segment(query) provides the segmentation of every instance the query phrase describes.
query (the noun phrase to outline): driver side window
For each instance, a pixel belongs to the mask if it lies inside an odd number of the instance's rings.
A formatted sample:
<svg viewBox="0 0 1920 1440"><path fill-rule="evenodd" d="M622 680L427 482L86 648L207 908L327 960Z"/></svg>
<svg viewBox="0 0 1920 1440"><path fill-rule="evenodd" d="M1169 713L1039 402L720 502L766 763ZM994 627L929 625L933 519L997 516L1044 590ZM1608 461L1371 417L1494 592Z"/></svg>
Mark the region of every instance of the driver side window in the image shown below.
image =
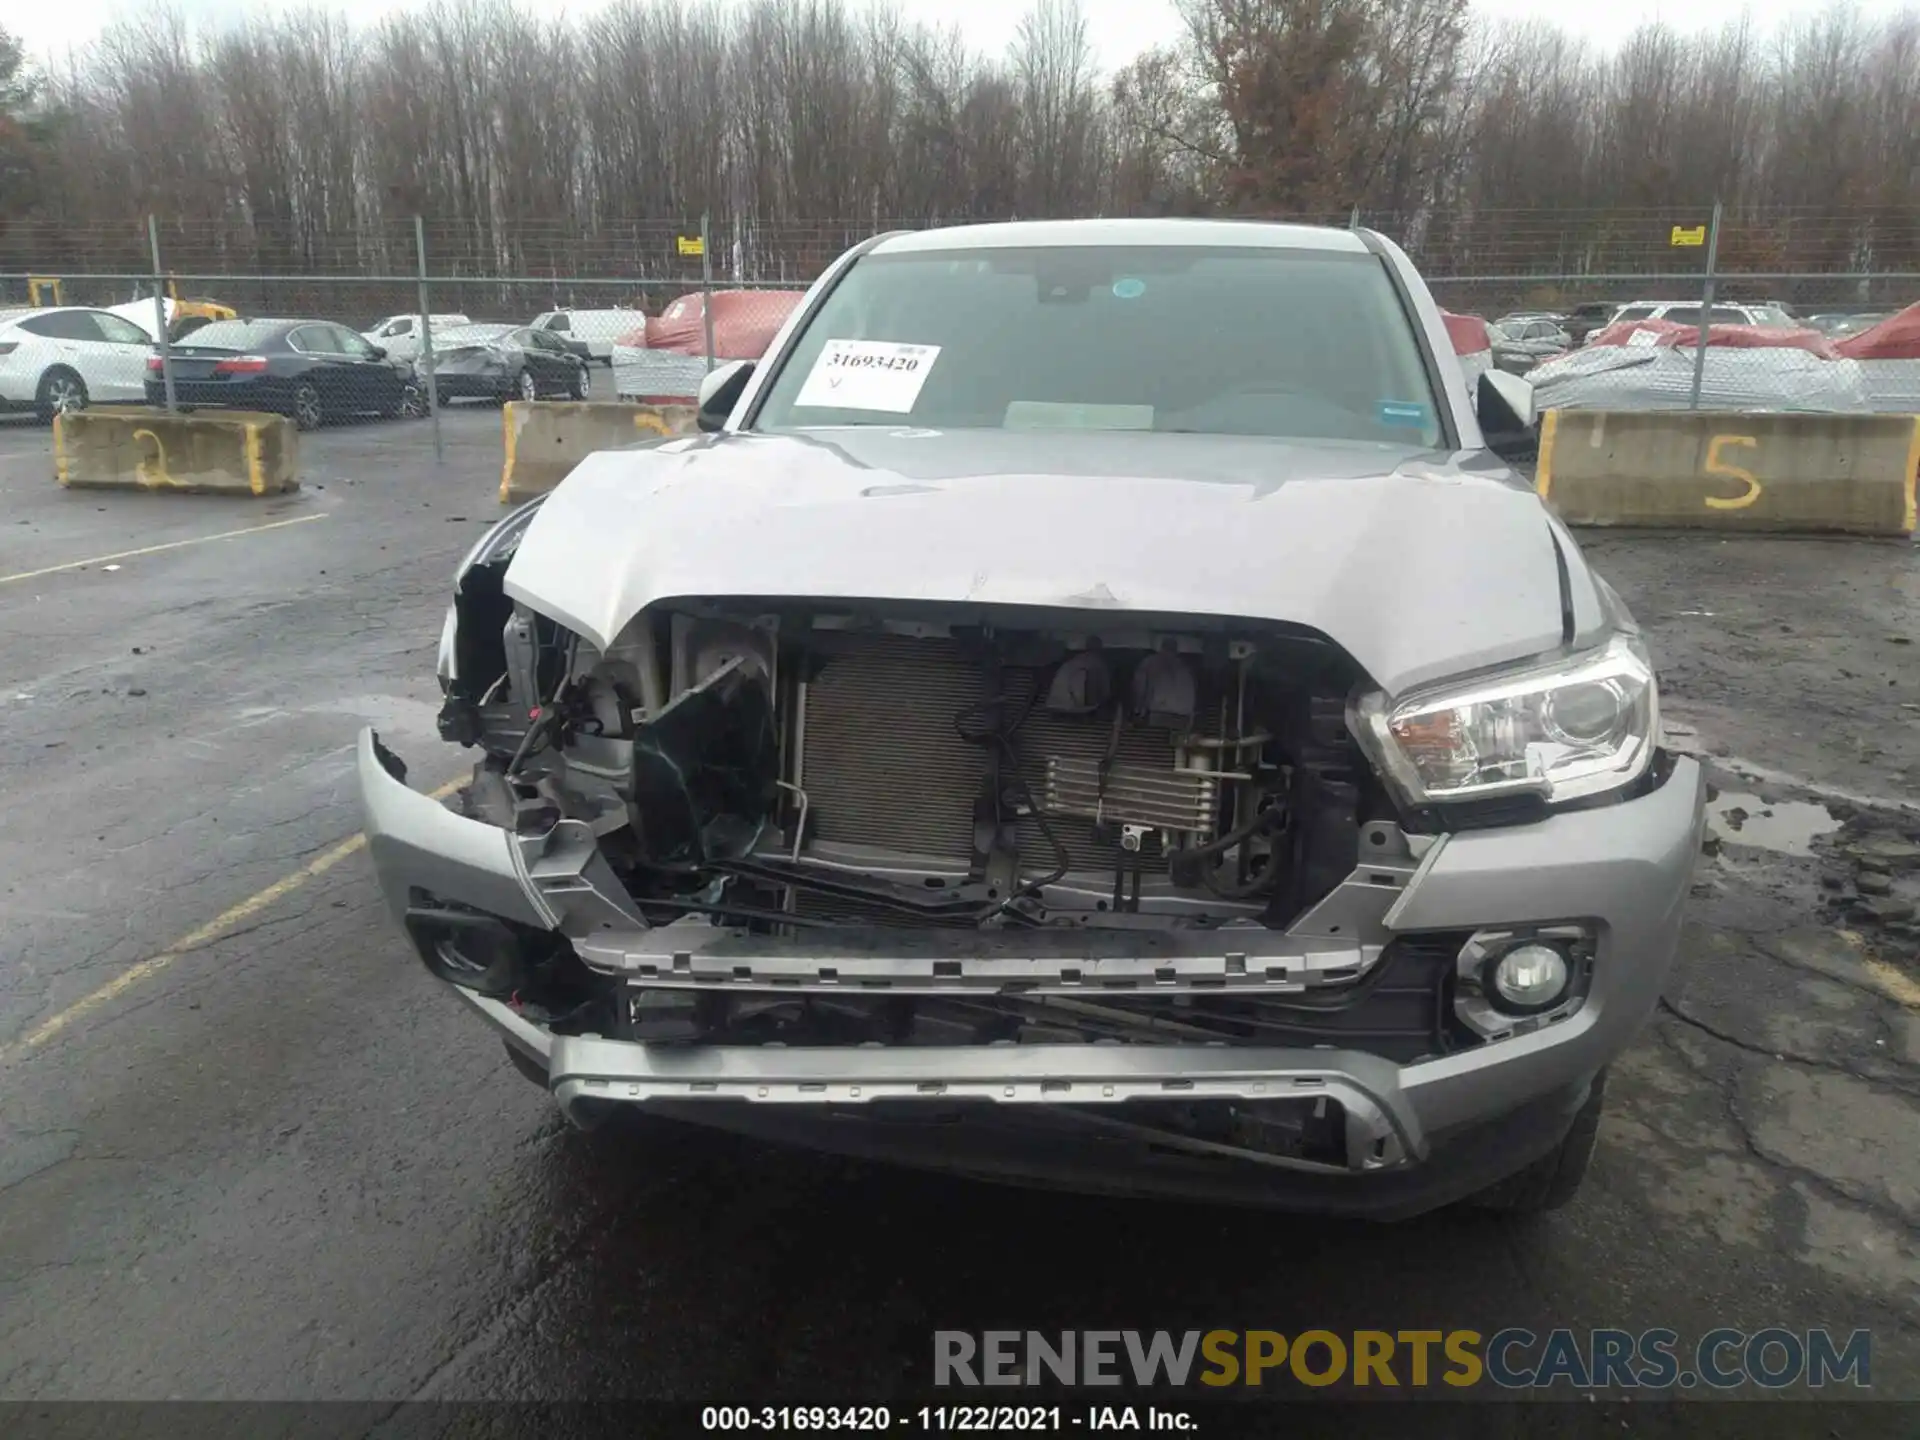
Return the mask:
<svg viewBox="0 0 1920 1440"><path fill-rule="evenodd" d="M120 316L99 312L92 317L103 339L110 343L143 346L151 346L153 342L146 332L136 325Z"/></svg>

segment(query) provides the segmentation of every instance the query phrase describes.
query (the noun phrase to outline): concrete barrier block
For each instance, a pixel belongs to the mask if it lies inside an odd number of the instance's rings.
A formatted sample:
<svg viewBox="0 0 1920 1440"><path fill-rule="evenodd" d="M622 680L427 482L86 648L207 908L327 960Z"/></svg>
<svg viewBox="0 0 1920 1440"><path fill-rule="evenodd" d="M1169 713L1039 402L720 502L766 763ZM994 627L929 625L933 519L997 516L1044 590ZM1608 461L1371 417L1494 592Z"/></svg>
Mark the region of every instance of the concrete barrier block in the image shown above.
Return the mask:
<svg viewBox="0 0 1920 1440"><path fill-rule="evenodd" d="M292 421L277 415L240 411L177 413L146 407L96 407L56 416L53 432L56 478L63 487L263 496L297 489L297 430Z"/></svg>
<svg viewBox="0 0 1920 1440"><path fill-rule="evenodd" d="M1568 524L1793 532L1833 532L1883 536L1912 535L1916 522L1916 472L1920 472L1920 416L1809 413L1551 411L1543 418L1536 488Z"/></svg>
<svg viewBox="0 0 1920 1440"><path fill-rule="evenodd" d="M500 496L502 503L515 503L551 491L586 455L694 431L696 408L690 405L640 405L623 402L514 402L503 407L504 460Z"/></svg>

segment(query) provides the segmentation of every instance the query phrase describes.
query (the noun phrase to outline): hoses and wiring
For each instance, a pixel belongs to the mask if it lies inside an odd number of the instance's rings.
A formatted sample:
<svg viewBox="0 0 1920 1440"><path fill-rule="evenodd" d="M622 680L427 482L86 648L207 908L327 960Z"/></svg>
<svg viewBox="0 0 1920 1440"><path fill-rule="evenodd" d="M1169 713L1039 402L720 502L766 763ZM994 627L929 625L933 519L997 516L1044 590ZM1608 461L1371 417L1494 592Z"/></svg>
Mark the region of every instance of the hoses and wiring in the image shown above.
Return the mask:
<svg viewBox="0 0 1920 1440"><path fill-rule="evenodd" d="M1019 808L1021 818L1031 818L1053 852L1054 868L1042 877L1024 881L1017 879L1005 897L983 910L979 918L983 921L1006 912L1017 899L1037 894L1066 876L1072 859L1019 770L1019 757L1013 739L1041 699L1041 687L1036 683L1010 721L1007 717L1008 698L1005 693L963 708L954 716L954 730L963 741L989 749L996 756L996 799L1010 794Z"/></svg>
<svg viewBox="0 0 1920 1440"><path fill-rule="evenodd" d="M527 728L506 767L505 774L510 777L517 773L524 760L532 753L537 738L542 738L557 719L557 711L552 707L535 707Z"/></svg>

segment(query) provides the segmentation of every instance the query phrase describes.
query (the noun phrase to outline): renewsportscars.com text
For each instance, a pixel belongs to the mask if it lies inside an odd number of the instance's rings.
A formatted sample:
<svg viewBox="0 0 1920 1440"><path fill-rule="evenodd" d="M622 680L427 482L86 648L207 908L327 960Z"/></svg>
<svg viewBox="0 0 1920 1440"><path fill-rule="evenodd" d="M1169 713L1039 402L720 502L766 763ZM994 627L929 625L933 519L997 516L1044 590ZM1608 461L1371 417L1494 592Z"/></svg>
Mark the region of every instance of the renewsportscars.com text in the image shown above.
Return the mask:
<svg viewBox="0 0 1920 1440"><path fill-rule="evenodd" d="M1865 1330L1842 1332L1771 1327L1750 1332L1717 1328L1688 1343L1673 1330L1477 1330L1236 1331L937 1331L934 1336L934 1384L943 1387L1018 1386L1243 1386L1282 1385L1399 1388L1496 1386L1509 1389L1729 1389L1749 1384L1769 1388L1871 1385L1871 1335Z"/></svg>

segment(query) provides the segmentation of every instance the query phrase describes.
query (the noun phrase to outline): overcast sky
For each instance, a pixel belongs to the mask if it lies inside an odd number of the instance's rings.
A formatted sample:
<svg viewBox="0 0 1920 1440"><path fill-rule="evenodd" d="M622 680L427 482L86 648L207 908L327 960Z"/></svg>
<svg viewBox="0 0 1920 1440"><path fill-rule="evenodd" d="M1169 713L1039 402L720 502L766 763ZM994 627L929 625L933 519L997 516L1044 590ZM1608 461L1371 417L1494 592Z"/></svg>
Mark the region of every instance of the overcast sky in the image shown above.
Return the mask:
<svg viewBox="0 0 1920 1440"><path fill-rule="evenodd" d="M1594 0L1573 5L1561 0L1474 0L1475 10L1488 17L1545 19L1606 48L1615 45L1640 22L1659 19L1683 29L1717 28L1748 12L1763 31L1787 16L1826 9L1826 0ZM30 51L45 58L84 44L114 18L154 8L152 0L9 0L2 24L25 40ZM1092 36L1102 67L1115 69L1149 46L1175 37L1177 21L1172 0L1085 0ZM994 53L1005 48L1030 0L895 0L903 13L937 23L957 23L975 48ZM305 4L307 0L172 0L172 6L198 25L223 26L253 14ZM320 6L362 21L425 2L421 0L337 0ZM1911 5L1914 0L1856 0L1856 8L1867 18L1885 17ZM590 12L605 0L545 0L536 7L543 14Z"/></svg>

